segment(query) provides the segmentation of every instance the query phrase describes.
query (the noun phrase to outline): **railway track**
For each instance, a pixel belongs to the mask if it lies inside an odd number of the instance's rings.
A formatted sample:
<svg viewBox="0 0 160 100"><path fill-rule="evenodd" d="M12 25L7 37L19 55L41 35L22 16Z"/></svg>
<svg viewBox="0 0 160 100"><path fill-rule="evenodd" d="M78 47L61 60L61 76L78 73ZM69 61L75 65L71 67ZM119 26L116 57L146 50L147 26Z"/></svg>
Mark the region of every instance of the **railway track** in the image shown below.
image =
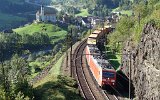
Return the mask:
<svg viewBox="0 0 160 100"><path fill-rule="evenodd" d="M81 94L84 98L84 99L91 100L96 100L96 98L92 90L89 86L86 78L82 68L82 56L84 56L80 54L82 54L84 49L86 45L86 40L84 40L76 49L73 55L72 68L73 78L74 76L77 80Z"/></svg>
<svg viewBox="0 0 160 100"><path fill-rule="evenodd" d="M114 95L108 94L108 93L103 91L103 90L98 88L94 89L93 90L93 85L97 85L99 84L95 84L96 82L93 83L91 87L91 82L89 85L90 80L88 80L85 72L84 71L84 65L81 63L83 62L82 59L83 55L82 54L84 50L84 49L86 46L86 40L84 40L84 41L79 44L81 45L78 45L73 54L72 57L73 58L71 62L72 66L71 68L72 76L73 77L77 80L80 92L80 94L85 98L83 99L90 100L120 100ZM101 96L98 95L101 94ZM96 87L98 86L94 86Z"/></svg>
<svg viewBox="0 0 160 100"><path fill-rule="evenodd" d="M110 95L112 94L107 93L107 91L104 91L104 92L106 95L108 99L109 100L120 100L114 95Z"/></svg>

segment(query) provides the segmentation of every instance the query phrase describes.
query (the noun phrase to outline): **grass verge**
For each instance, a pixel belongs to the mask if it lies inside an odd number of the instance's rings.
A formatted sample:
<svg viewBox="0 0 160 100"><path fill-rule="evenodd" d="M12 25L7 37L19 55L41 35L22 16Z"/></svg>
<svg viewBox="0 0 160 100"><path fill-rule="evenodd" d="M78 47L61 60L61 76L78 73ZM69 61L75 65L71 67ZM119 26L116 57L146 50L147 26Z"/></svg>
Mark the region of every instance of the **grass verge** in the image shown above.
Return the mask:
<svg viewBox="0 0 160 100"><path fill-rule="evenodd" d="M62 56L52 68L49 72L49 74L38 83L34 85L35 91L35 95L38 100L82 100L82 99L79 94L79 91L77 89L77 85L75 80L69 77L63 76L61 76L61 74L60 70L62 62L64 58L64 56Z"/></svg>
<svg viewBox="0 0 160 100"><path fill-rule="evenodd" d="M106 45L105 48L107 54L107 58L108 58L112 66L118 71L121 63L121 55L119 54L113 54L111 49L110 49L109 45Z"/></svg>
<svg viewBox="0 0 160 100"><path fill-rule="evenodd" d="M39 23L35 24L37 23L32 23L32 24L24 26L25 27L21 27L13 30L15 32L16 32L21 35L23 34L27 34L31 35L36 32L38 32L47 33L51 40L51 42L53 45L55 41L56 42L60 40L65 38L65 36L67 33L68 32L59 27L50 23Z"/></svg>

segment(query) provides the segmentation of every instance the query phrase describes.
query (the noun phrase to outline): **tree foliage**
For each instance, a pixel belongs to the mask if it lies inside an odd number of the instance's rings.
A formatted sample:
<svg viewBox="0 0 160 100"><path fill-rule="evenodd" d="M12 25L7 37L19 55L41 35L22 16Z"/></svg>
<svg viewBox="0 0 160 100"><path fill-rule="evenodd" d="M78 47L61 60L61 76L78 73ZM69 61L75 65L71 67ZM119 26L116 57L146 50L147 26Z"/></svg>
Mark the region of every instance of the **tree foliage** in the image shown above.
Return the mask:
<svg viewBox="0 0 160 100"><path fill-rule="evenodd" d="M17 96L16 96L15 100L30 100L30 98L29 97L25 97L23 93L22 92L18 92Z"/></svg>
<svg viewBox="0 0 160 100"><path fill-rule="evenodd" d="M0 97L1 99L2 97L2 100L5 98L9 99L10 100L15 100L15 99L17 96L17 99L16 100L18 100L19 97L19 99L20 100L23 100L21 99L20 98L21 96L24 100L27 95L29 98L33 98L33 91L32 86L29 85L27 80L28 78L28 72L29 74L28 66L29 66L27 61L24 58L20 57L16 54L17 55L15 55L11 58L12 59L4 62L1 61L0 68L3 68L4 72L3 70L3 74L1 70L0 72L3 76L2 75L3 79L4 80L0 81L0 86L2 91L0 91L1 96ZM19 95L19 94L20 90L22 94L25 94L23 95Z"/></svg>
<svg viewBox="0 0 160 100"><path fill-rule="evenodd" d="M108 38L109 40L109 44L111 47L111 49L115 49L119 52L121 52L122 47L123 46L118 44L120 43L121 45L124 41L125 43L126 38L130 36L132 32L131 28L134 26L134 19L131 18L133 17L125 17L121 19L116 26L116 31L110 34Z"/></svg>
<svg viewBox="0 0 160 100"><path fill-rule="evenodd" d="M122 0L96 0L97 4L102 4L107 5L108 8L115 8L119 6L119 2Z"/></svg>
<svg viewBox="0 0 160 100"><path fill-rule="evenodd" d="M3 53L3 58L5 58L12 54L13 53L20 53L18 52L22 51L23 48L28 49L30 49L34 47L39 47L45 45L49 45L50 43L50 38L46 33L42 33L36 32L37 33L33 33L33 35L25 34L20 35L16 33L10 33L6 34L8 33L3 34L5 33L0 33L0 37L3 39L0 39L0 48L1 46L0 52Z"/></svg>
<svg viewBox="0 0 160 100"><path fill-rule="evenodd" d="M88 12L91 14L95 16L104 17L108 15L109 11L109 10L106 5L101 5L103 4L95 6L95 8L94 9L90 7L88 8Z"/></svg>
<svg viewBox="0 0 160 100"><path fill-rule="evenodd" d="M158 27L160 27L160 7L159 0L134 0L133 6L134 16L126 17L121 18L119 22L117 23L116 27L116 31L115 31L108 37L109 41L109 43L112 49L116 49L117 51L121 52L121 51L123 47L123 43L125 43L126 40L130 38L131 39L132 39L134 46L138 44L140 40L141 34L146 23L150 22L154 22L157 26ZM123 42L119 44L119 47L118 44L119 40L121 42Z"/></svg>

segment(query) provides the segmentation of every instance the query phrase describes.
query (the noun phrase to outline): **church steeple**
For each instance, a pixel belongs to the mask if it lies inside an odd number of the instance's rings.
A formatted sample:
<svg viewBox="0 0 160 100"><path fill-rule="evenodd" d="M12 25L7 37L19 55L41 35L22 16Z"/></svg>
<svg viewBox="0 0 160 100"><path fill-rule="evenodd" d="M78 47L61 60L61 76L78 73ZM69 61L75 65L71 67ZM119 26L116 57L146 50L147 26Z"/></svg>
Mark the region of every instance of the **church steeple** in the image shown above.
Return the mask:
<svg viewBox="0 0 160 100"><path fill-rule="evenodd" d="M41 0L41 16L44 16L44 0Z"/></svg>
<svg viewBox="0 0 160 100"><path fill-rule="evenodd" d="M41 5L41 15L44 16L44 7L45 6Z"/></svg>

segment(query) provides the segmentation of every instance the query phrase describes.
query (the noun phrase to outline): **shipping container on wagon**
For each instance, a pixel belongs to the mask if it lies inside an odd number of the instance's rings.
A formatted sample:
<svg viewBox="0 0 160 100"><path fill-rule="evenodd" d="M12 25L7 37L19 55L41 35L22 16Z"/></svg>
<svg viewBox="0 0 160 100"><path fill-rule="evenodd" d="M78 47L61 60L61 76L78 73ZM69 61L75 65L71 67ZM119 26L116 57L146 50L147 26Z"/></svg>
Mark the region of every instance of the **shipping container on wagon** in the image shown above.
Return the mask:
<svg viewBox="0 0 160 100"><path fill-rule="evenodd" d="M87 62L92 73L94 77L100 86L101 86L102 82L102 69L98 64L96 61L96 58L95 60L94 55L99 55L100 52L99 51L97 47L95 46L97 45L87 45L85 49L86 52L86 56ZM98 52L92 52L93 50L96 51Z"/></svg>
<svg viewBox="0 0 160 100"><path fill-rule="evenodd" d="M112 67L108 61L109 60L104 59L102 55L101 57L100 50L96 47L98 46L94 45L88 44L85 49L86 53L86 56L87 62L92 73L97 82L98 82L99 86L107 85L114 86L115 86L116 78L116 72L113 67Z"/></svg>
<svg viewBox="0 0 160 100"><path fill-rule="evenodd" d="M100 86L106 85L115 86L116 80L116 72L115 70L108 61L109 60L104 59L102 55L101 56L101 52L98 48L101 44L102 46L105 41L105 35L109 33L110 29L111 28L107 26L107 27L105 26L104 28L100 28L96 30L89 36L87 41L87 45L85 49L87 62L92 73L95 79L99 85Z"/></svg>

